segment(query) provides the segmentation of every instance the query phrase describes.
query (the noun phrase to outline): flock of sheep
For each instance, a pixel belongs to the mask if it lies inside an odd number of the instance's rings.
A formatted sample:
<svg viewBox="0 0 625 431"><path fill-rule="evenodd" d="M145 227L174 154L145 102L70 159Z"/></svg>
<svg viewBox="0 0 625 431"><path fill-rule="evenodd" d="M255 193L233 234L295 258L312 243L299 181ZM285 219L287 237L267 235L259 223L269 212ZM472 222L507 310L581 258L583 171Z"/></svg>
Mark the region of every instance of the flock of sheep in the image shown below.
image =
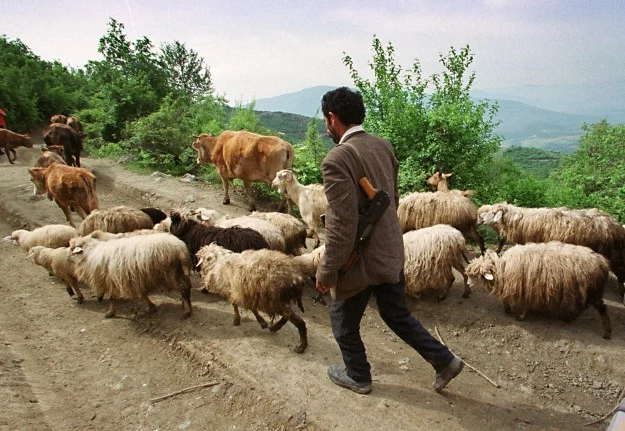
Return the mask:
<svg viewBox="0 0 625 431"><path fill-rule="evenodd" d="M239 307L251 310L262 328L275 332L289 321L298 329L300 341L294 350L301 354L308 345L306 323L293 309L293 303L303 311L302 291L311 281L324 250L318 235L327 203L322 185L301 185L291 170L280 170L271 184L298 206L303 222L291 215L277 212L255 212L236 218L224 217L209 209L172 211L168 215L154 208L119 207L93 210L77 228L64 225L49 225L29 231L19 230L5 238L24 248L36 263L64 281L69 295L76 295L79 303L83 301L81 287L89 287L98 300L108 297L110 305L105 317L114 317L116 300L123 298L143 299L152 313L157 309L148 297L159 291L175 291L181 294L184 318L191 316L191 274L196 270L200 273L202 290L222 296L234 307L234 325L240 325ZM406 292L418 298L425 291L435 291L439 300L445 299L454 283L454 269L463 276L464 284L463 298L469 297L472 286L482 283L494 295L503 301L506 312L516 311L519 319L524 319L527 312L537 312L572 320L591 304L600 312L606 340L611 337L611 325L602 296L611 270L617 277L621 296L625 279L625 228L606 213L595 209L573 210L566 208L521 208L505 203L477 207L470 199L471 191L450 190L447 185L448 174L435 173L428 181L437 191L410 194L400 199L398 214L404 234ZM502 239L518 244L503 253L487 250L477 231L477 224L488 225L498 232ZM465 236L477 242L483 255L469 262L466 252ZM312 236L315 241L313 252L307 251L306 238ZM269 325L260 313L267 314L272 321Z"/></svg>

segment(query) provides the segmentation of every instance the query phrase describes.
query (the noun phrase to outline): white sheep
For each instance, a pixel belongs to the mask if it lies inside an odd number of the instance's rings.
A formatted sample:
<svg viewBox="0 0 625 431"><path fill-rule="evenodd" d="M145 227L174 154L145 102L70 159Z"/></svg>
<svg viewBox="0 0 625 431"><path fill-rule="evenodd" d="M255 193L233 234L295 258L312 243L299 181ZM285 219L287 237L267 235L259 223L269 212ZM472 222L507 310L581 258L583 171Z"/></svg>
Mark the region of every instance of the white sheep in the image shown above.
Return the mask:
<svg viewBox="0 0 625 431"><path fill-rule="evenodd" d="M4 240L13 242L13 244L21 246L24 250L28 251L35 246L42 246L52 248L65 247L69 246L69 240L77 236L77 229L71 226L58 224L50 224L35 229L31 231L21 229L13 231L11 235L4 238Z"/></svg>
<svg viewBox="0 0 625 431"><path fill-rule="evenodd" d="M263 329L269 326L258 311L268 314L272 320L277 316L281 316L279 320L268 328L272 332L277 332L288 320L297 327L300 337L300 344L294 348L295 352L302 353L308 345L306 323L291 309L291 303L295 302L303 312L302 295L302 288L310 280L302 272L300 265L293 258L281 252L270 250L246 250L240 253L235 253L213 243L200 249L197 256L204 288L211 292L224 297L233 307L235 315L234 326L240 325L239 305L253 312L258 322Z"/></svg>
<svg viewBox="0 0 625 431"><path fill-rule="evenodd" d="M609 272L608 261L600 254L586 247L554 241L545 243L531 243L513 246L500 257L494 250L488 250L486 254L471 261L465 270L468 277L469 286L479 283L485 284L490 292L503 301L505 311L509 313L513 307L518 311L518 319L523 321L528 311L534 311L558 317L566 321L572 321L590 305L594 306L601 316L605 339L611 338L612 329L606 306L603 301L603 293L608 280Z"/></svg>
<svg viewBox="0 0 625 431"><path fill-rule="evenodd" d="M61 279L65 284L67 293L72 296L76 293L78 303L81 304L83 301L83 295L80 289L78 280L75 275L74 264L70 259L71 251L69 247L50 248L42 246L35 246L31 248L27 257L32 257L36 264L47 269L49 273Z"/></svg>
<svg viewBox="0 0 625 431"><path fill-rule="evenodd" d="M402 231L406 232L440 224L447 224L457 229L465 235L477 242L483 255L485 249L484 242L477 230L477 206L468 198L459 193L453 193L442 191L435 192L414 192L400 198L397 211Z"/></svg>
<svg viewBox="0 0 625 431"><path fill-rule="evenodd" d="M250 214L249 217L258 218L266 221L281 229L285 242L286 253L295 256L302 254L306 248L307 231L306 226L303 222L292 215L279 212L261 212L255 211Z"/></svg>
<svg viewBox="0 0 625 431"><path fill-rule="evenodd" d="M448 225L435 225L435 226L407 232L403 235L405 255L404 271L405 275L406 293L412 296L419 297L425 290L432 290L440 292L438 300L446 299L455 279L452 269L456 269L462 276L464 280L464 287L463 298L468 298L471 292L467 282L462 261L465 257L465 240L460 231Z"/></svg>
<svg viewBox="0 0 625 431"><path fill-rule="evenodd" d="M620 223L607 213L594 208L587 209L551 208L522 208L504 202L491 205L483 205L478 211L478 222L489 226L499 233L502 239L499 245L499 253L506 241L519 244L534 242L560 241L566 243L585 246L603 255L609 260L611 271L618 277L620 294L624 294L625 272L625 232Z"/></svg>
<svg viewBox="0 0 625 431"><path fill-rule="evenodd" d="M74 238L70 244L76 277L81 282L91 287L98 298L109 295L110 301L109 309L105 316L109 318L115 316L115 302L117 298L141 298L145 300L151 313L156 311L155 305L149 300L148 295L160 290L174 290L180 292L183 300L183 318L189 317L192 312L190 298L191 282L189 276L191 269L191 260L185 243L169 233L133 234L116 234L120 236L107 240L98 239L95 231L91 236ZM109 238L109 233L104 238Z"/></svg>
<svg viewBox="0 0 625 431"><path fill-rule="evenodd" d="M99 230L112 233L121 233L141 229L153 229L154 223L148 214L141 210L126 206L117 206L109 209L96 209L82 221L78 229L78 233L81 237L87 235L94 231Z"/></svg>
<svg viewBox="0 0 625 431"><path fill-rule="evenodd" d="M319 184L302 185L297 180L290 169L278 171L272 183L273 187L278 189L281 193L285 193L297 206L303 220L311 231L311 235L315 240L315 247L320 246L320 239L318 234L319 228L323 227L323 223L320 216L325 213L328 204L323 185Z"/></svg>

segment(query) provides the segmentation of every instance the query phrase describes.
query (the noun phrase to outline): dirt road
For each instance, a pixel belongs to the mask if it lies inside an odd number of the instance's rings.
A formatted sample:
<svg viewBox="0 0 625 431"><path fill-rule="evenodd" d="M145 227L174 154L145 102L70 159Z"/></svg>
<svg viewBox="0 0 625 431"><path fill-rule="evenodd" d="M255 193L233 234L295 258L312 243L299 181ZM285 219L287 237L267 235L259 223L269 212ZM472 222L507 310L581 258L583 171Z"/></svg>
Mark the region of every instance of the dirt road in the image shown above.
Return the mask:
<svg viewBox="0 0 625 431"><path fill-rule="evenodd" d="M387 329L373 307L366 311L362 327L374 378L374 391L365 397L337 387L326 378L327 365L341 361L332 336L326 307L311 304L312 291L306 292L303 317L309 329L309 349L300 356L291 350L298 342L297 330L290 324L274 335L259 327L251 313L244 313L241 326L232 326L232 308L218 297L192 292L194 315L187 321L180 320L181 306L177 296L153 296L159 312L148 316L142 303L123 302L115 319L103 319L107 304L97 302L86 289L82 306L70 299L60 281L26 259L23 249L0 241L0 429L23 430L156 430L354 430L358 429L431 430L551 430L604 429L607 423L586 427L582 425L612 410L625 381L625 309L616 296L616 280L612 279L606 297L614 329L614 340L602 340L600 317L592 308L571 324L530 315L525 323L503 313L503 307L481 290L464 300L459 281L443 304L427 298L411 301L412 309L431 332L436 326L452 350L501 386L497 388L467 368L441 395L429 389L434 373L431 367ZM118 205L170 207L208 207L235 215L245 214L245 203L236 195L231 206L222 206L220 187L183 183L175 178L137 175L108 160L84 159L84 165L96 173L101 208ZM0 234L3 238L15 229L65 222L62 212L54 203L33 197L27 171L39 149L20 149L15 166L0 159ZM202 383L216 384L155 402L150 399Z"/></svg>

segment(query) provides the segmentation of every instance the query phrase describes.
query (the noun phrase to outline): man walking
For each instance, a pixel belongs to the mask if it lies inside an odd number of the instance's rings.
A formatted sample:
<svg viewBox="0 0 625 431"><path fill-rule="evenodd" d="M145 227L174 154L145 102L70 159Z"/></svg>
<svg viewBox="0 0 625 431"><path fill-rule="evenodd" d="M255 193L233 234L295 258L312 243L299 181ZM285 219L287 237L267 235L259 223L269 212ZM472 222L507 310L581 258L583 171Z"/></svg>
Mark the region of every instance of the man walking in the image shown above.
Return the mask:
<svg viewBox="0 0 625 431"><path fill-rule="evenodd" d="M329 309L333 333L342 354L344 365L332 365L327 369L330 380L336 384L362 394L370 393L372 386L370 367L360 335L360 323L370 297L374 294L380 315L386 324L404 341L416 350L436 371L433 387L438 392L462 371L464 363L433 337L410 312L406 302L403 271L404 257L403 237L396 211L398 204L398 163L390 143L384 139L366 133L362 126L366 114L362 96L345 86L326 93L322 98L321 107L328 133L336 144L323 161L322 168L325 193L328 200L325 222L326 230L325 253L317 270L317 290L324 294L330 292L335 299ZM374 187L389 192L391 204L377 222L367 243L361 251L360 257L346 272L341 269L353 251L357 235L359 215L366 207L366 197L358 185L358 179L367 176Z"/></svg>

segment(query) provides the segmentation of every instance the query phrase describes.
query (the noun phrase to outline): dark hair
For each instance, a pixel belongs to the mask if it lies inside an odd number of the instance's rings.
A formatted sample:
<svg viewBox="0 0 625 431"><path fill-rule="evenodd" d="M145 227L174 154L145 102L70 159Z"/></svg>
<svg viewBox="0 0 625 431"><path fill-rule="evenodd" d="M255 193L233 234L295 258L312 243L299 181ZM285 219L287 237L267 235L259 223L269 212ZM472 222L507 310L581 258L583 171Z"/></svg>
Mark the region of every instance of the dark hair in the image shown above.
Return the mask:
<svg viewBox="0 0 625 431"><path fill-rule="evenodd" d="M354 124L359 125L363 123L365 116L365 108L362 96L359 91L354 91L346 87L339 87L326 93L323 97L321 103L322 112L324 117L328 117L329 112L333 112L343 124L347 125Z"/></svg>

